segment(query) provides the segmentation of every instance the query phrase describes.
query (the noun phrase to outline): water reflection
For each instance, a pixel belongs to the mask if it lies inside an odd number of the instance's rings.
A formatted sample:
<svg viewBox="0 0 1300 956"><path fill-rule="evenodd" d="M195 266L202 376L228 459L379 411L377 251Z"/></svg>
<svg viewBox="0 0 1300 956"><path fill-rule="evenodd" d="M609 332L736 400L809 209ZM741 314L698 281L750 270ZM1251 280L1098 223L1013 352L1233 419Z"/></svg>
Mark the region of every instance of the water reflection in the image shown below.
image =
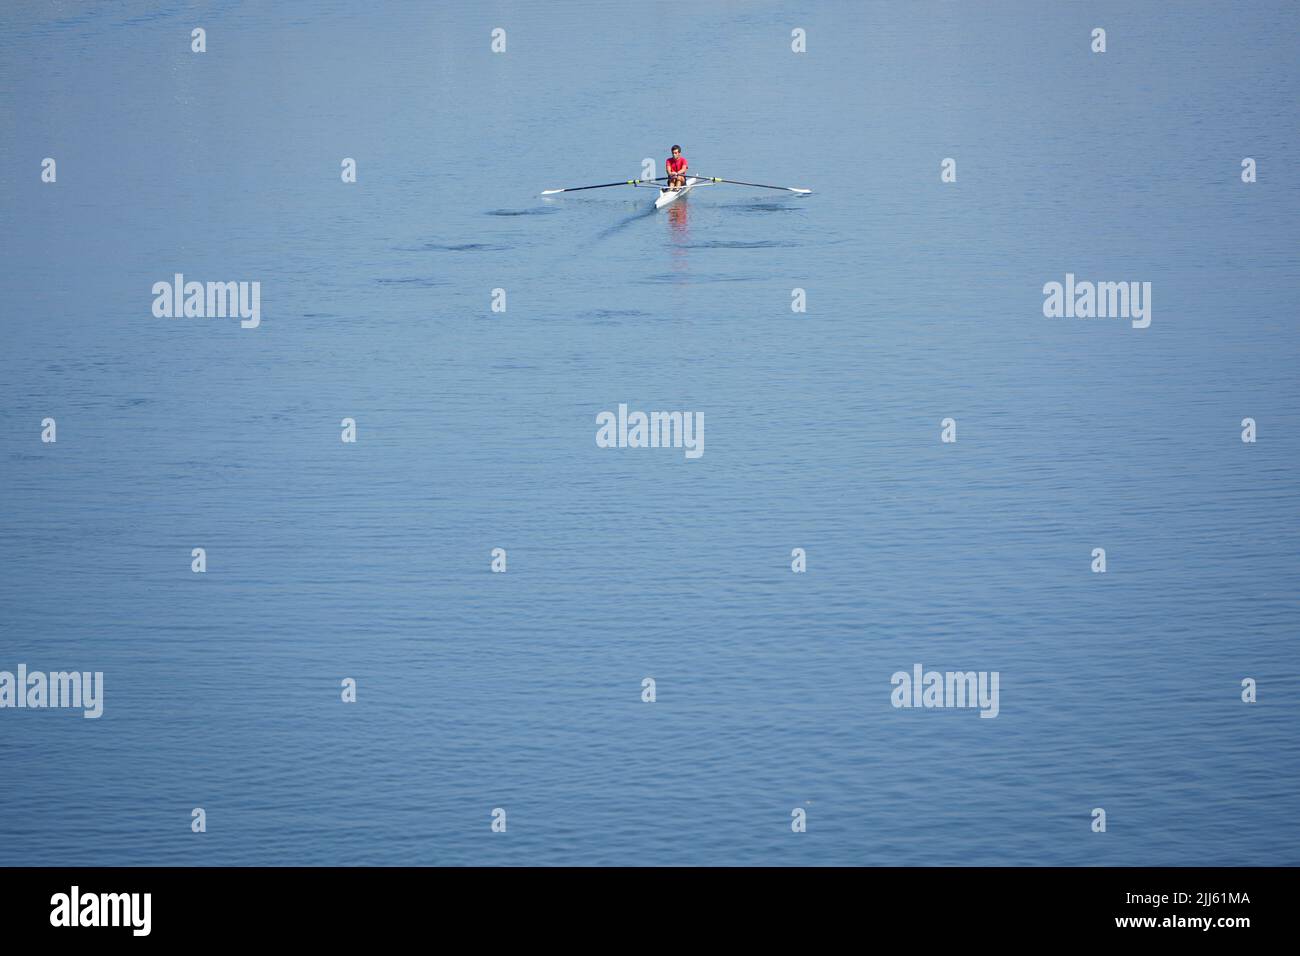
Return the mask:
<svg viewBox="0 0 1300 956"><path fill-rule="evenodd" d="M668 219L674 234L680 238L685 238L689 223L688 218L688 211L689 207L686 196L667 207Z"/></svg>

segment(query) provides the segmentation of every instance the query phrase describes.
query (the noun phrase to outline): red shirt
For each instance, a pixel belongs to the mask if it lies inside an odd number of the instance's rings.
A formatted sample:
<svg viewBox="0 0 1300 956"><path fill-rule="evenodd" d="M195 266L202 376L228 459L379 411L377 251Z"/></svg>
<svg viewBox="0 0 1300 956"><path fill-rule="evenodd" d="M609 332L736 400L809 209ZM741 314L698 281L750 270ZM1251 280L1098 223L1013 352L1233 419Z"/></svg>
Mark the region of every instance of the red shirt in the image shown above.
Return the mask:
<svg viewBox="0 0 1300 956"><path fill-rule="evenodd" d="M687 162L684 156L675 158L671 157L666 160L666 171L670 173L678 173L684 171L687 167Z"/></svg>

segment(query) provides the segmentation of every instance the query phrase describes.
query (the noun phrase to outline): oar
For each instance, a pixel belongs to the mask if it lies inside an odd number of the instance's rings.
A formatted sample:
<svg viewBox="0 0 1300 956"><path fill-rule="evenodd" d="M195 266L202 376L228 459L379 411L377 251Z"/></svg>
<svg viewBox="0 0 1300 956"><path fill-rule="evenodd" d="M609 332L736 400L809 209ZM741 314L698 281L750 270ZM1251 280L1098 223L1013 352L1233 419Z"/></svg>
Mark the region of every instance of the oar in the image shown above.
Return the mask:
<svg viewBox="0 0 1300 956"><path fill-rule="evenodd" d="M659 177L658 179L652 180L629 180L610 183L579 187L573 187L554 189L550 189L542 191L541 195L547 195L571 191L579 191L588 189L605 188L614 186L629 185L636 185L639 183L650 183L664 180L668 177Z"/></svg>
<svg viewBox="0 0 1300 956"><path fill-rule="evenodd" d="M790 191L799 194L810 194L812 190L802 188L753 183L712 177L698 177L707 181L715 183L725 183L749 186L754 187L776 189Z"/></svg>

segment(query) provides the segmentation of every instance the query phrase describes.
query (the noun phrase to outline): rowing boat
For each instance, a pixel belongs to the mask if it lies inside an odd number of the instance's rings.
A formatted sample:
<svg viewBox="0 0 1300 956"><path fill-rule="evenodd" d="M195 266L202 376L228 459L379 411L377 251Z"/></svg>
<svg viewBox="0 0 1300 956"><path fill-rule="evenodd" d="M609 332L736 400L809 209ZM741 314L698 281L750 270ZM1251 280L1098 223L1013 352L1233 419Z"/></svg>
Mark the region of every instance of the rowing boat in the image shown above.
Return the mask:
<svg viewBox="0 0 1300 956"><path fill-rule="evenodd" d="M654 209L661 209L686 196L690 191L699 186L722 183L787 191L801 195L812 193L810 189L796 187L778 186L725 179L716 177L697 177L693 176L688 178L683 187L669 188L658 184L667 181L667 177L647 180L629 180L588 186L548 189L543 191L542 195L547 196L560 193L627 185L638 187L658 189L659 193L654 202Z"/></svg>
<svg viewBox="0 0 1300 956"><path fill-rule="evenodd" d="M656 209L661 209L677 200L685 197L693 188L702 183L700 179L693 177L689 177L683 186L673 188L665 187L660 189L660 194L656 199L654 205Z"/></svg>

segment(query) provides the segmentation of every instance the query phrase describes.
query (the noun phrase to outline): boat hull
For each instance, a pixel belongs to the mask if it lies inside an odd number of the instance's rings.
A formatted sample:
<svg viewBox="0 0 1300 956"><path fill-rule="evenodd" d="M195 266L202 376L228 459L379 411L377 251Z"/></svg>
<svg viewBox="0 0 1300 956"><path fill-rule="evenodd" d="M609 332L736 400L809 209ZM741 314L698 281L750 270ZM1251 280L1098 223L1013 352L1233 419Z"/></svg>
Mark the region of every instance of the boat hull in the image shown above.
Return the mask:
<svg viewBox="0 0 1300 956"><path fill-rule="evenodd" d="M688 177L684 186L676 189L661 189L660 195L655 199L655 208L660 209L686 196L701 180L693 177Z"/></svg>

